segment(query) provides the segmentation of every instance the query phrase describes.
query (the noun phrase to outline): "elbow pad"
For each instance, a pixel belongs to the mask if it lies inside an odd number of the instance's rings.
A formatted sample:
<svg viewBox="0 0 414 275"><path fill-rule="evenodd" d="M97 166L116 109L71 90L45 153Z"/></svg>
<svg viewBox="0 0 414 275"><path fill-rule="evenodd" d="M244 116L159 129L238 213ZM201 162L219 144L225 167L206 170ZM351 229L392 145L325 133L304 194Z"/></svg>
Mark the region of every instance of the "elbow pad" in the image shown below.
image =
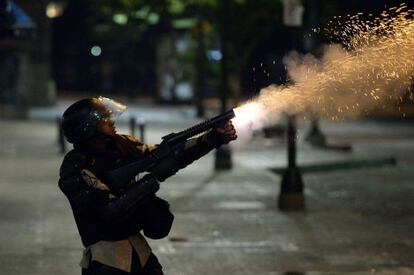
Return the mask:
<svg viewBox="0 0 414 275"><path fill-rule="evenodd" d="M177 149L176 157L179 162L179 169L184 168L196 160L197 160L205 155L215 148L215 145L210 142L207 134L197 138L188 140L178 151Z"/></svg>
<svg viewBox="0 0 414 275"><path fill-rule="evenodd" d="M61 178L58 183L58 185L61 190L69 199L71 198L78 193L79 190L83 188L84 183L80 175L73 175L75 176L70 176L65 178Z"/></svg>

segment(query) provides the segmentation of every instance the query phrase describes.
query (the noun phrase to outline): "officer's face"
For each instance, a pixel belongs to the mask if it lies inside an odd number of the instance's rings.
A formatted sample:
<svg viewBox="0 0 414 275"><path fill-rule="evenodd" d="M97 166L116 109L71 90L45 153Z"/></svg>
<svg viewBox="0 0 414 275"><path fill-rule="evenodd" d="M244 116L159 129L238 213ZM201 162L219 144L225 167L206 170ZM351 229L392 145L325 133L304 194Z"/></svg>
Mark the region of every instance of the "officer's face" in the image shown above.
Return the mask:
<svg viewBox="0 0 414 275"><path fill-rule="evenodd" d="M108 118L107 119L101 120L98 125L97 130L99 132L109 136L114 136L116 133L115 122L112 120Z"/></svg>

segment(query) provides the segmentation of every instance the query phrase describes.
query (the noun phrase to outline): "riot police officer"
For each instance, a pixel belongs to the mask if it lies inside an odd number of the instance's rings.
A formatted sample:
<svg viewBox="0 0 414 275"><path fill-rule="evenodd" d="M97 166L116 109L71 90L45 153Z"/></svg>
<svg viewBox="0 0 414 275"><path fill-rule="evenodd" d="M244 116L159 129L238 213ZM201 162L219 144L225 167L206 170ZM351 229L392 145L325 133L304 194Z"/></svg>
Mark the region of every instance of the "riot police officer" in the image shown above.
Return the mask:
<svg viewBox="0 0 414 275"><path fill-rule="evenodd" d="M155 147L141 142L130 136L117 134L113 118L125 112L126 106L107 98L101 97L83 99L74 103L64 112L62 126L65 137L75 147L64 158L60 171L59 187L69 200L82 242L85 248L81 264L83 275L99 275L134 274L163 275L162 268L143 235L149 238L158 239L166 237L171 229L174 217L170 211L168 202L156 196L159 186L158 180L151 172L141 178L115 186L106 172L143 158L151 152ZM215 129L195 139L191 139L178 149L174 157L178 165L177 169L165 172L169 176L216 148L237 138L233 125L229 122L222 128Z"/></svg>

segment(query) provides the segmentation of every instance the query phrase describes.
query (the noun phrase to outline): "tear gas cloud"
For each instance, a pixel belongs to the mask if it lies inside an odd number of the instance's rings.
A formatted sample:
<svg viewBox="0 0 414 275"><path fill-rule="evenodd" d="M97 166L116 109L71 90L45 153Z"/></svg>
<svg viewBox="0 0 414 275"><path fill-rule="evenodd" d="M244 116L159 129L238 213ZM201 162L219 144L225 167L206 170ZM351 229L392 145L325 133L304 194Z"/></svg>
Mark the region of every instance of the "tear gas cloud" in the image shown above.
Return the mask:
<svg viewBox="0 0 414 275"><path fill-rule="evenodd" d="M332 37L341 41L342 45L329 45L325 47L322 58L318 59L309 54L303 55L293 52L287 55L283 60L288 73L289 83L280 86L272 85L262 89L257 97L236 108L236 117L233 122L240 136L248 135L252 131L278 122L283 114L299 114L305 117L312 115L331 119L335 121L362 116L380 108L386 109L403 101L403 97L407 96L412 99L411 89L414 72L414 22L413 17L414 11L403 5L392 8L378 16L369 15L370 20L362 19L362 14L348 15L342 23L340 18L323 30Z"/></svg>

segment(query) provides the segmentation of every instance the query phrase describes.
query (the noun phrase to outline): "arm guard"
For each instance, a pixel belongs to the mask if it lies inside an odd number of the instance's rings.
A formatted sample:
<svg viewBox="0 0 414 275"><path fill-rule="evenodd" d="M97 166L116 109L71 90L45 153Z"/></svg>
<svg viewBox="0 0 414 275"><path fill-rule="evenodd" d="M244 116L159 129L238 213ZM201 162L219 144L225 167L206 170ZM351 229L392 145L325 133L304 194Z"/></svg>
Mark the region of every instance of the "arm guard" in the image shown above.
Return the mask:
<svg viewBox="0 0 414 275"><path fill-rule="evenodd" d="M229 140L224 137L221 133L216 132L213 130L203 135L196 138L190 139L181 145L174 149L174 153L170 156L159 161L155 167L151 171L157 178L159 181L163 181L177 172L205 155L215 148L217 148L223 144L228 143Z"/></svg>
<svg viewBox="0 0 414 275"><path fill-rule="evenodd" d="M110 194L109 191L101 190L87 184L81 174L81 169L88 166L84 162L85 159L82 154L72 154L67 157L62 165L60 173L59 187L68 198L74 211L81 213L85 211L91 211L96 214L104 221L110 223L115 223L126 220L134 214L146 203L154 197L154 193L159 189L159 185L155 177L149 174L144 177L126 191L117 197ZM142 207L144 212L145 207Z"/></svg>
<svg viewBox="0 0 414 275"><path fill-rule="evenodd" d="M147 203L150 199L154 197L155 192L159 190L159 185L156 179L153 175L149 174L145 176L124 193L124 194L109 201L101 207L100 212L102 219L107 222L122 221L127 219L132 216L136 216L137 209Z"/></svg>
<svg viewBox="0 0 414 275"><path fill-rule="evenodd" d="M182 147L177 150L175 156L179 163L179 170L187 166L196 160L197 160L216 148L223 144L219 139L214 131L211 131L199 137L188 140Z"/></svg>

